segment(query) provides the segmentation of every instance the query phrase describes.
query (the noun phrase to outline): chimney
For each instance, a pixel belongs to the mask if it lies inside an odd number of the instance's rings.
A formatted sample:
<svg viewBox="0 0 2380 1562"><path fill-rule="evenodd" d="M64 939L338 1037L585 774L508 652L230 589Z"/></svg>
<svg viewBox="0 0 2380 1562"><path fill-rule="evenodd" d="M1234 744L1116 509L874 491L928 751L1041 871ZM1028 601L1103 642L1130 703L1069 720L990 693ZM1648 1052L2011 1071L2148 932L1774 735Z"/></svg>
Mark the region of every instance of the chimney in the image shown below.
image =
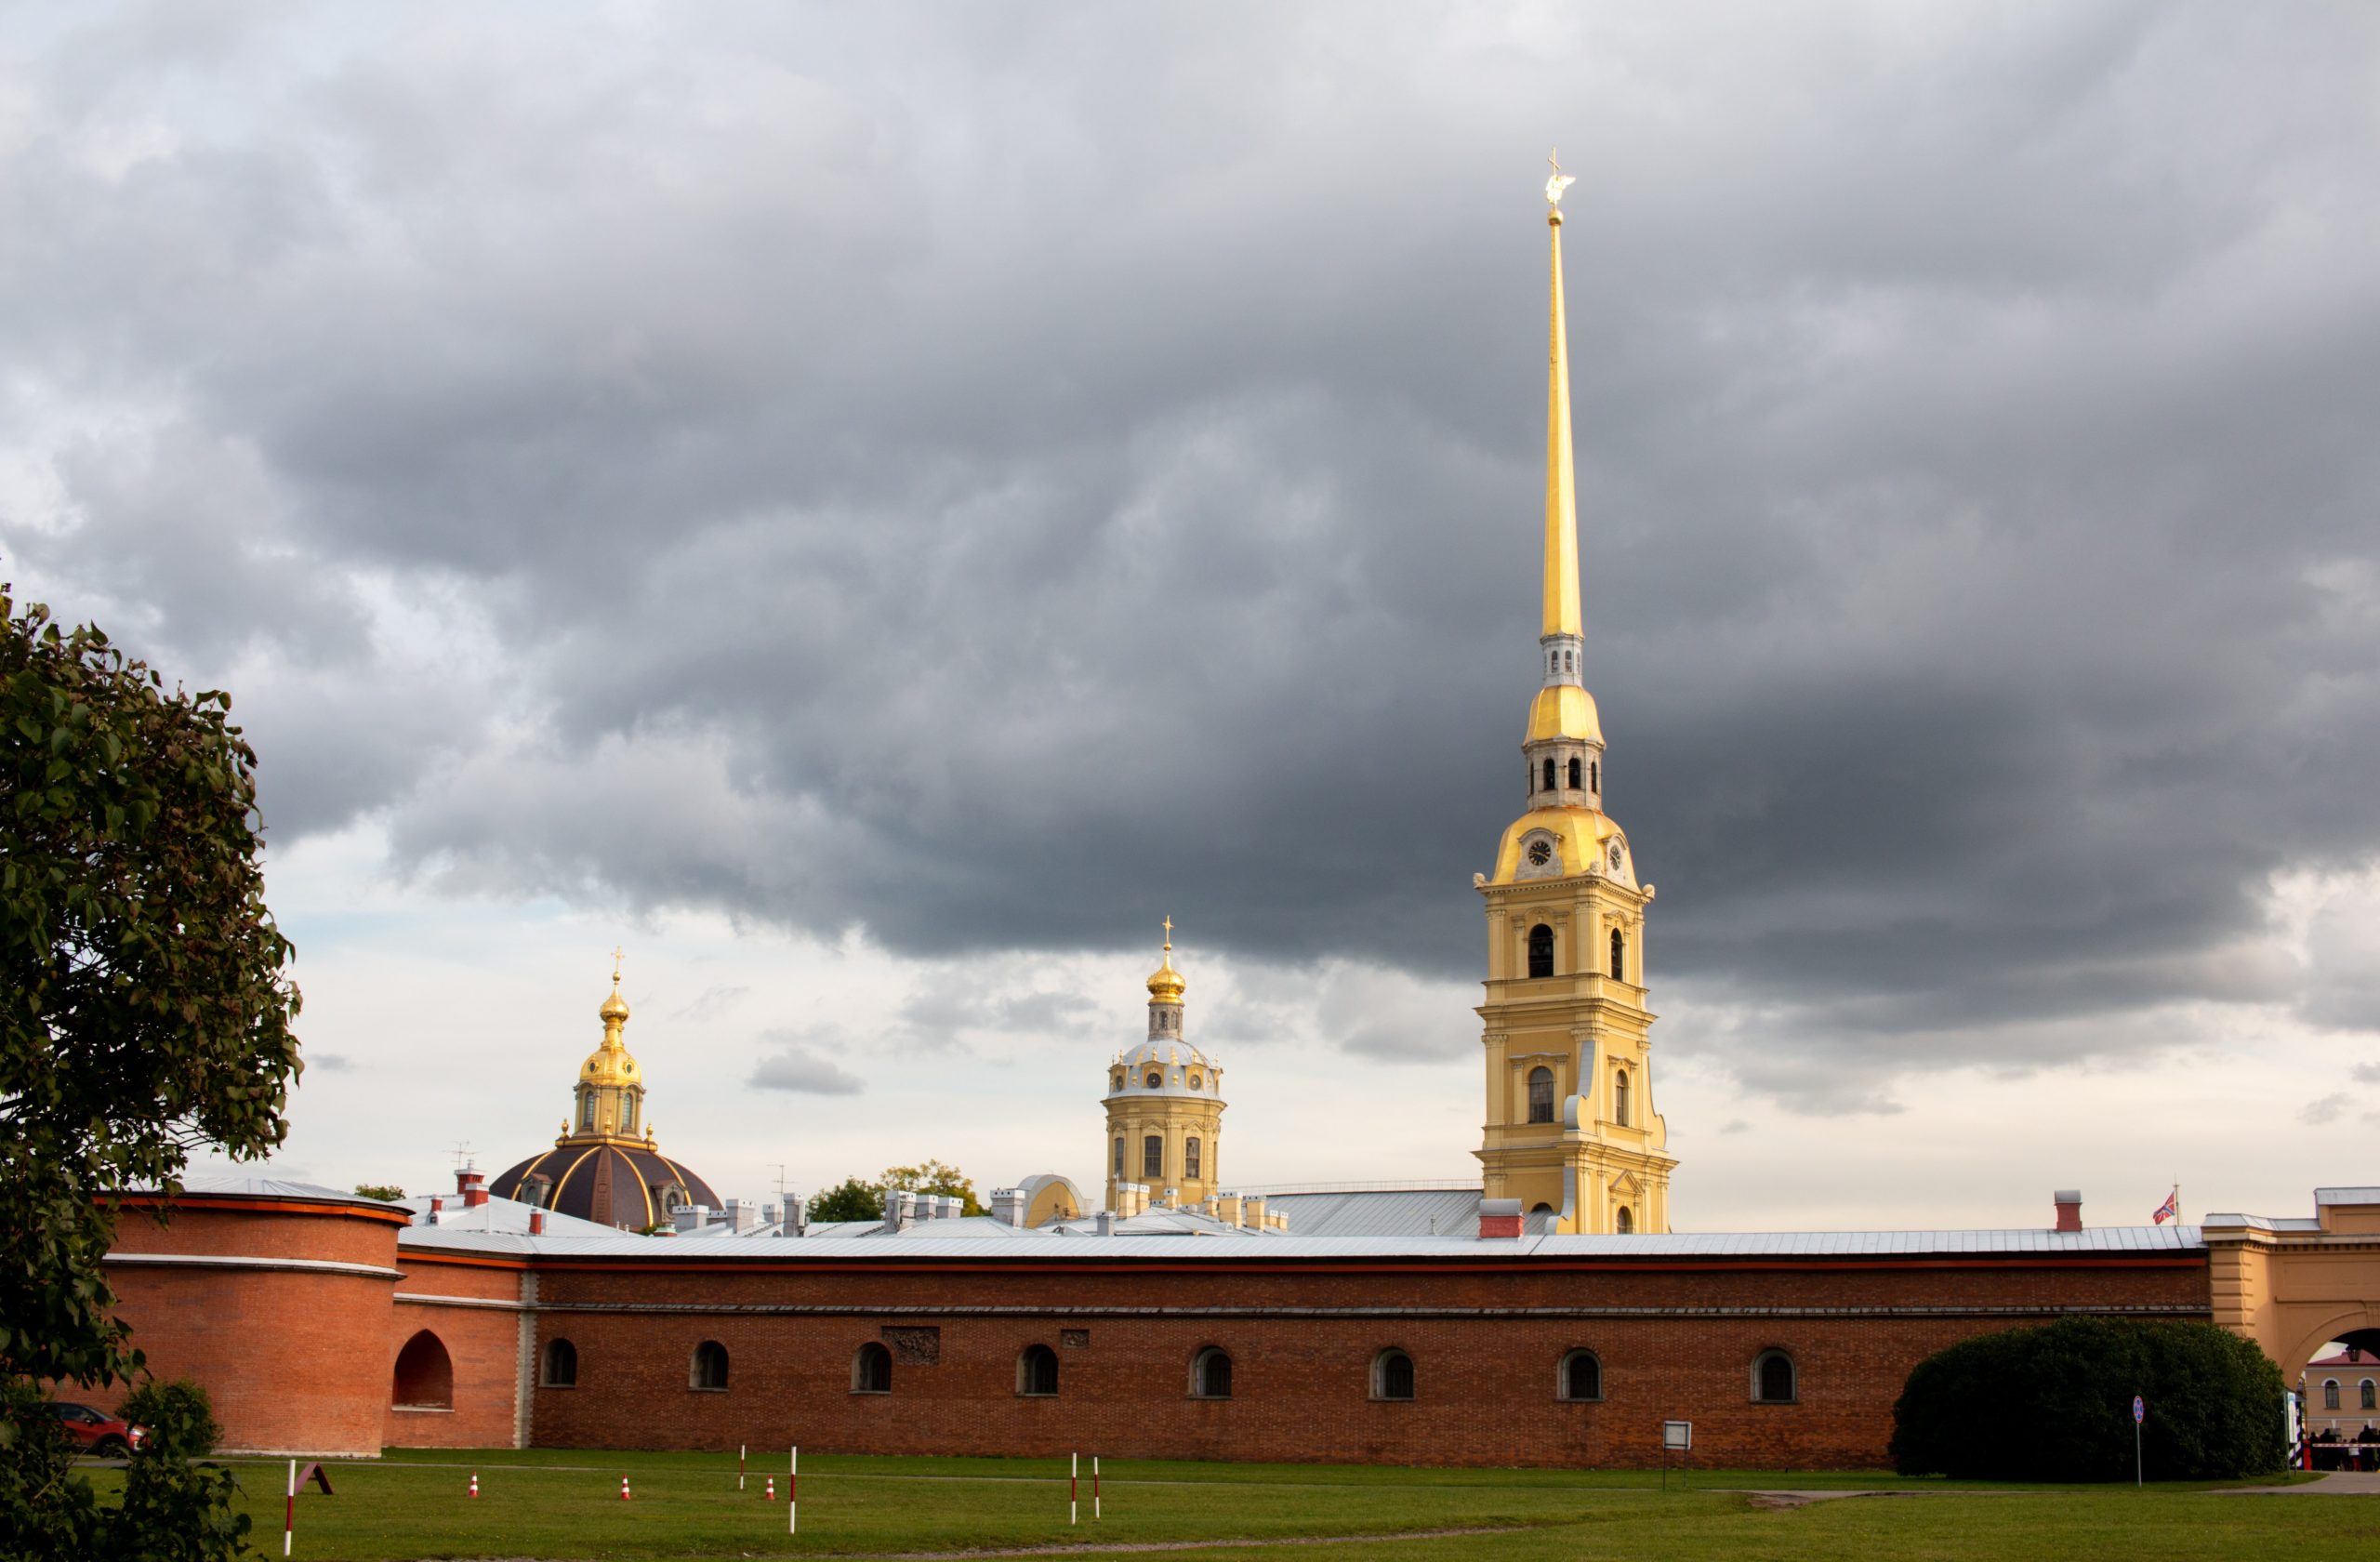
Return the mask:
<svg viewBox="0 0 2380 1562"><path fill-rule="evenodd" d="M1179 1187L1166 1187L1163 1192L1163 1203L1168 1210L1179 1210L1182 1204Z"/></svg>
<svg viewBox="0 0 2380 1562"><path fill-rule="evenodd" d="M2080 1190L2056 1190L2054 1194L2056 1212L2055 1231L2062 1233L2084 1230L2082 1215L2082 1195Z"/></svg>
<svg viewBox="0 0 2380 1562"><path fill-rule="evenodd" d="M681 1233L693 1233L700 1230L706 1223L706 1218L709 1212L706 1207L695 1205L679 1206L672 1213L675 1228Z"/></svg>
<svg viewBox="0 0 2380 1562"><path fill-rule="evenodd" d="M1097 1212L1094 1221L1095 1235L1102 1238L1115 1236L1117 1214L1113 1211L1104 1210Z"/></svg>
<svg viewBox="0 0 2380 1562"><path fill-rule="evenodd" d="M1261 1195L1248 1195L1241 1198L1242 1224L1250 1228L1262 1230L1267 1226L1267 1214L1264 1197Z"/></svg>
<svg viewBox="0 0 2380 1562"><path fill-rule="evenodd" d="M963 1214L964 1201L959 1195L944 1195L939 1198L938 1218L948 1220L961 1218Z"/></svg>
<svg viewBox="0 0 2380 1562"><path fill-rule="evenodd" d="M488 1198L483 1174L473 1165L457 1169L456 1176L457 1190L465 1209L476 1208L485 1204Z"/></svg>
<svg viewBox="0 0 2380 1562"><path fill-rule="evenodd" d="M748 1200L730 1198L725 1203L725 1219L732 1231L742 1233L751 1231L757 1223L757 1210Z"/></svg>
<svg viewBox="0 0 2380 1562"><path fill-rule="evenodd" d="M916 1197L910 1190L891 1190L886 1193L887 1204L886 1225L894 1232L906 1231L917 1218Z"/></svg>
<svg viewBox="0 0 2380 1562"><path fill-rule="evenodd" d="M1480 1239L1498 1239L1519 1238L1523 1234L1523 1219L1520 1201L1514 1198L1483 1199L1479 1206L1478 1236Z"/></svg>
<svg viewBox="0 0 2380 1562"><path fill-rule="evenodd" d="M1025 1224L1026 1199L1023 1190L1016 1188L1000 1188L992 1191L991 1209L994 1218L1006 1225L1021 1228Z"/></svg>
<svg viewBox="0 0 2380 1562"><path fill-rule="evenodd" d="M1214 1214L1218 1220L1235 1226L1242 1225L1242 1201L1238 1194L1221 1194L1214 1199Z"/></svg>
<svg viewBox="0 0 2380 1562"><path fill-rule="evenodd" d="M528 1234L533 1237L540 1236L544 1233L545 1212L542 1209L533 1208L529 1214Z"/></svg>
<svg viewBox="0 0 2380 1562"><path fill-rule="evenodd" d="M440 1196L431 1196L430 1202L430 1208L423 1220L423 1224L435 1225L440 1224L444 1203L443 1198Z"/></svg>

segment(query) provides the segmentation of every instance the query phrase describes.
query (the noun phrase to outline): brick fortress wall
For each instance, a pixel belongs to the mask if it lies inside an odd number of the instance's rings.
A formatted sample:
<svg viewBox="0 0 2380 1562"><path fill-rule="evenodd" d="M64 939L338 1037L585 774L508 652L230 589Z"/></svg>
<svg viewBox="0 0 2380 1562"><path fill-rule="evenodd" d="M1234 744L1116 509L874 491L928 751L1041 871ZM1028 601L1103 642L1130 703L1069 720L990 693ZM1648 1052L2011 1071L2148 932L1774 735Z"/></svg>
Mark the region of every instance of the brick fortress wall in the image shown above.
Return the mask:
<svg viewBox="0 0 2380 1562"><path fill-rule="evenodd" d="M193 1377L208 1387L226 1450L377 1454L389 1391L389 1348L401 1212L318 1202L196 1197L178 1202L168 1224L159 1224L152 1201L127 1200L104 1272L118 1299L116 1312L156 1378ZM112 1408L126 1389L92 1397Z"/></svg>
<svg viewBox="0 0 2380 1562"><path fill-rule="evenodd" d="M1954 1340L2070 1311L2203 1319L2209 1308L2202 1254L2153 1257L1689 1267L1642 1264L1570 1267L1524 1259L1463 1266L1372 1264L1002 1265L867 1264L844 1269L540 1264L537 1341L567 1337L578 1356L575 1386L535 1388L531 1441L549 1446L728 1448L798 1443L825 1451L1049 1455L1094 1450L1114 1456L1474 1464L1645 1465L1658 1462L1661 1421L1693 1420L1698 1463L1789 1467L1872 1466L1884 1463L1894 1403L1914 1364ZM1799 1373L1794 1403L1753 1402L1752 1360L1771 1347L1792 1352ZM1560 1358L1583 1347L1602 1361L1604 1399L1576 1404L1556 1397ZM1391 1345L1411 1354L1417 1384L1409 1403L1370 1397L1371 1361ZM1037 1343L1057 1351L1062 1375L1054 1399L1018 1394L1018 1354ZM866 1342L887 1343L896 1357L891 1395L853 1393L853 1355ZM1234 1397L1211 1401L1191 1396L1192 1357L1210 1345L1233 1356ZM706 1339L728 1348L731 1375L723 1392L689 1386L692 1353Z"/></svg>

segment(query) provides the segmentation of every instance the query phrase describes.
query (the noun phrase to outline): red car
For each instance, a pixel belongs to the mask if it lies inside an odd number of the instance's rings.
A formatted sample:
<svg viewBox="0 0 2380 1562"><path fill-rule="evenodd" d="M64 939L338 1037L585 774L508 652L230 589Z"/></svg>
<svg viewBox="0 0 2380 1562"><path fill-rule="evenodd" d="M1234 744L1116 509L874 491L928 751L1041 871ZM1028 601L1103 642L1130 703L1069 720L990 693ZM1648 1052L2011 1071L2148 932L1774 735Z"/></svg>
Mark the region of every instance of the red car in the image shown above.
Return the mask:
<svg viewBox="0 0 2380 1562"><path fill-rule="evenodd" d="M78 1403L52 1402L48 1407L69 1440L84 1452L110 1458L126 1457L142 1443L146 1430Z"/></svg>

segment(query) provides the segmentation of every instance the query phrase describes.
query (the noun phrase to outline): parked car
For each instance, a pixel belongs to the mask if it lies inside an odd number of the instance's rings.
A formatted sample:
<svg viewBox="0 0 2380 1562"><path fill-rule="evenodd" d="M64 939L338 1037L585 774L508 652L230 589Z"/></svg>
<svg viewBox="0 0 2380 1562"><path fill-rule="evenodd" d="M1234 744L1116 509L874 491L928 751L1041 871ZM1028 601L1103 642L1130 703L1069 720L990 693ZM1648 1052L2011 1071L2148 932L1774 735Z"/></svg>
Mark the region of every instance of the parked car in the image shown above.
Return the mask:
<svg viewBox="0 0 2380 1562"><path fill-rule="evenodd" d="M126 1458L140 1445L147 1430L78 1403L52 1402L49 1407L69 1439L83 1451L102 1457Z"/></svg>

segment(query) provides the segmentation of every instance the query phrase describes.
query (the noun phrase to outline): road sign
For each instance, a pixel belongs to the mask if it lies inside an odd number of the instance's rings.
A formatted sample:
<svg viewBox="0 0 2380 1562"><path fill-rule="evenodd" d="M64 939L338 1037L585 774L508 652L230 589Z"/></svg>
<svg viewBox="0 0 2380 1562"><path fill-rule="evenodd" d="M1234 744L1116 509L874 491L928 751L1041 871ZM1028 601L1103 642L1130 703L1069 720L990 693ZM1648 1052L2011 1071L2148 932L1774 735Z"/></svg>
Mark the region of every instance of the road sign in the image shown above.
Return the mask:
<svg viewBox="0 0 2380 1562"><path fill-rule="evenodd" d="M2145 1402L2140 1396L2135 1395L2132 1402L2132 1416L2136 1424L2141 1423L2145 1419Z"/></svg>

